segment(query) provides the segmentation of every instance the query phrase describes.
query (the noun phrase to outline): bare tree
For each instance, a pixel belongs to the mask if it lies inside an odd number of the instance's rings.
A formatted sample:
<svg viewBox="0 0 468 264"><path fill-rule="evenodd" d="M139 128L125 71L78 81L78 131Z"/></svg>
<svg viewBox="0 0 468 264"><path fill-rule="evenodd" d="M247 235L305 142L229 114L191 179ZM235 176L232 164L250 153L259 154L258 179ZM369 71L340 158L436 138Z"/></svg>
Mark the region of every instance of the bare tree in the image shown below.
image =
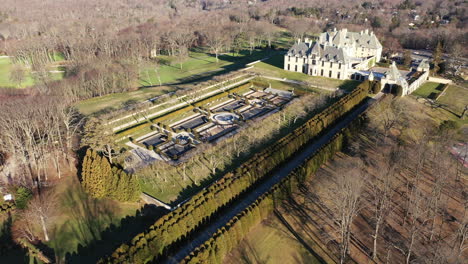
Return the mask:
<svg viewBox="0 0 468 264"><path fill-rule="evenodd" d="M353 221L361 208L362 189L365 183L365 175L361 168L363 163L359 160L354 160L350 162L342 164L341 167L336 170L334 175L336 180L335 186L333 192L335 194L332 198L333 206L334 207L339 228L340 246L340 263L345 263L346 260L349 253L351 234L351 229Z"/></svg>

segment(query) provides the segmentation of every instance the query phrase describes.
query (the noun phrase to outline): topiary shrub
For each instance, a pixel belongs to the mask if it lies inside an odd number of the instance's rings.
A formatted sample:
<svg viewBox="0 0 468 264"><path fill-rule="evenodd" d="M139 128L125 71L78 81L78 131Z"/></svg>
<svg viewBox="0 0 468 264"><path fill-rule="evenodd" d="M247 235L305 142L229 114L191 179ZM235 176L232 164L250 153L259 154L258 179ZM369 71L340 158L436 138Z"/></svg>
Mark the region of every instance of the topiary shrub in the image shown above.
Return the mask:
<svg viewBox="0 0 468 264"><path fill-rule="evenodd" d="M373 94L378 94L381 90L382 89L381 84L379 81L374 81L373 83L372 81L370 92Z"/></svg>
<svg viewBox="0 0 468 264"><path fill-rule="evenodd" d="M403 95L403 88L399 85L394 85L392 91L394 91L393 94L400 97Z"/></svg>

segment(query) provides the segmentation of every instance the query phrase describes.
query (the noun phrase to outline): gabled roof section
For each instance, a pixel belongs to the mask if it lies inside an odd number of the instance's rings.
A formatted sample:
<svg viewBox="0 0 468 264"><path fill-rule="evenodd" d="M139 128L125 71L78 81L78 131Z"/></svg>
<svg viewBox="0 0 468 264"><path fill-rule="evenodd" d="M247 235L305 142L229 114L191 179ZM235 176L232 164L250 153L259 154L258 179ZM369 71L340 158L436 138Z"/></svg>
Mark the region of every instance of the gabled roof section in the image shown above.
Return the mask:
<svg viewBox="0 0 468 264"><path fill-rule="evenodd" d="M388 78L388 79L393 80L398 80L403 77L402 76L396 65L394 61L393 62L388 71L385 73Z"/></svg>
<svg viewBox="0 0 468 264"><path fill-rule="evenodd" d="M349 58L344 50L344 49L336 47L336 46L325 45L317 43L315 43L311 50L311 54L316 56L321 59L326 61L339 62L345 63L349 62Z"/></svg>
<svg viewBox="0 0 468 264"><path fill-rule="evenodd" d="M289 56L300 56L298 57L307 56L309 53L309 48L308 43L302 42L298 43L295 43L289 50L287 54Z"/></svg>

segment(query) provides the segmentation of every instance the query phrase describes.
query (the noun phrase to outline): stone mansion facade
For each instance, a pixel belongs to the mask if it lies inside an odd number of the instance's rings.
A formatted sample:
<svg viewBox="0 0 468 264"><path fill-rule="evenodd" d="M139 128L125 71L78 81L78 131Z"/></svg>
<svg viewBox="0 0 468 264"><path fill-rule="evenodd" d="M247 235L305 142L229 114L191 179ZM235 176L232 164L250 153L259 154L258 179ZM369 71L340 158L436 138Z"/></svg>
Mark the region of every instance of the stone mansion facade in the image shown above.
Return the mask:
<svg viewBox="0 0 468 264"><path fill-rule="evenodd" d="M374 33L367 30L359 32L348 32L347 29L337 30L336 29L330 32L325 32L321 34L315 42L306 38L304 41L298 40L288 52L285 56L284 63L284 69L290 71L300 72L314 76L321 76L339 79L349 79L356 70L365 70L370 68L381 59L382 46Z"/></svg>
<svg viewBox="0 0 468 264"><path fill-rule="evenodd" d="M407 95L411 93L415 90L428 79L430 66L427 60L421 61L418 66L407 70L399 70L394 62L387 68L377 67L374 65L381 60L382 46L374 33L367 30L359 32L349 32L345 29L338 30L334 29L333 31L321 33L319 37L314 41L307 39L303 41L299 40L292 46L284 57L284 70L303 73L314 76L320 76L344 80L349 79L360 81L369 80L375 80L380 81L384 92L392 92L395 86L401 86L403 91L401 95Z"/></svg>

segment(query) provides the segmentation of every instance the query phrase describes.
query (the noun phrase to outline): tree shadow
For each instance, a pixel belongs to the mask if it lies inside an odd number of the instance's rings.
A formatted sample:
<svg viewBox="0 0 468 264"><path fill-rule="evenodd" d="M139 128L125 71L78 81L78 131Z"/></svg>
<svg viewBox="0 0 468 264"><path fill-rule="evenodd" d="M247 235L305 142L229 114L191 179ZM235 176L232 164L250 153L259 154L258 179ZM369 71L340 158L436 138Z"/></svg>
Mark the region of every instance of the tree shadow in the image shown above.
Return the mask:
<svg viewBox="0 0 468 264"><path fill-rule="evenodd" d="M61 204L59 205L63 210L65 218L62 225L57 225L51 230L52 238L49 244L55 250L55 254L58 259L67 261L65 263L94 263L104 256L111 253L123 243L130 241L133 237L147 229L158 218L167 212L167 210L146 205L139 210L133 215L118 220L119 204L115 201L103 199L95 199L91 197L83 190L79 182L75 181L60 195Z"/></svg>
<svg viewBox="0 0 468 264"><path fill-rule="evenodd" d="M160 217L168 212L166 209L152 205L145 205L132 216L128 216L120 220L120 224L117 226L113 223L97 235L96 238L83 245L78 245L77 252L70 254L67 253L66 258L66 263L95 263L101 258L111 254L121 245L128 242L138 234L146 230Z"/></svg>
<svg viewBox="0 0 468 264"><path fill-rule="evenodd" d="M0 227L0 263L27 263L29 260L26 250L21 247L14 242L12 236L12 217L9 211L8 214L3 222Z"/></svg>
<svg viewBox="0 0 468 264"><path fill-rule="evenodd" d="M204 82L212 80L217 76L241 69L246 67L248 63L265 58L267 56L271 56L279 52L274 50L268 49L255 49L251 55L249 51L244 50L239 52L240 56L236 56L228 53L224 54L218 56L219 59L224 61L231 62L229 64L222 66L217 69L192 75L187 77L177 79L175 82L167 83L163 83L164 86L181 85L188 84L196 82ZM155 87L159 85L151 85L149 86L142 86L139 88L144 88ZM207 52L207 56L211 57L215 57L215 55ZM201 58L193 57L196 59L200 59Z"/></svg>

